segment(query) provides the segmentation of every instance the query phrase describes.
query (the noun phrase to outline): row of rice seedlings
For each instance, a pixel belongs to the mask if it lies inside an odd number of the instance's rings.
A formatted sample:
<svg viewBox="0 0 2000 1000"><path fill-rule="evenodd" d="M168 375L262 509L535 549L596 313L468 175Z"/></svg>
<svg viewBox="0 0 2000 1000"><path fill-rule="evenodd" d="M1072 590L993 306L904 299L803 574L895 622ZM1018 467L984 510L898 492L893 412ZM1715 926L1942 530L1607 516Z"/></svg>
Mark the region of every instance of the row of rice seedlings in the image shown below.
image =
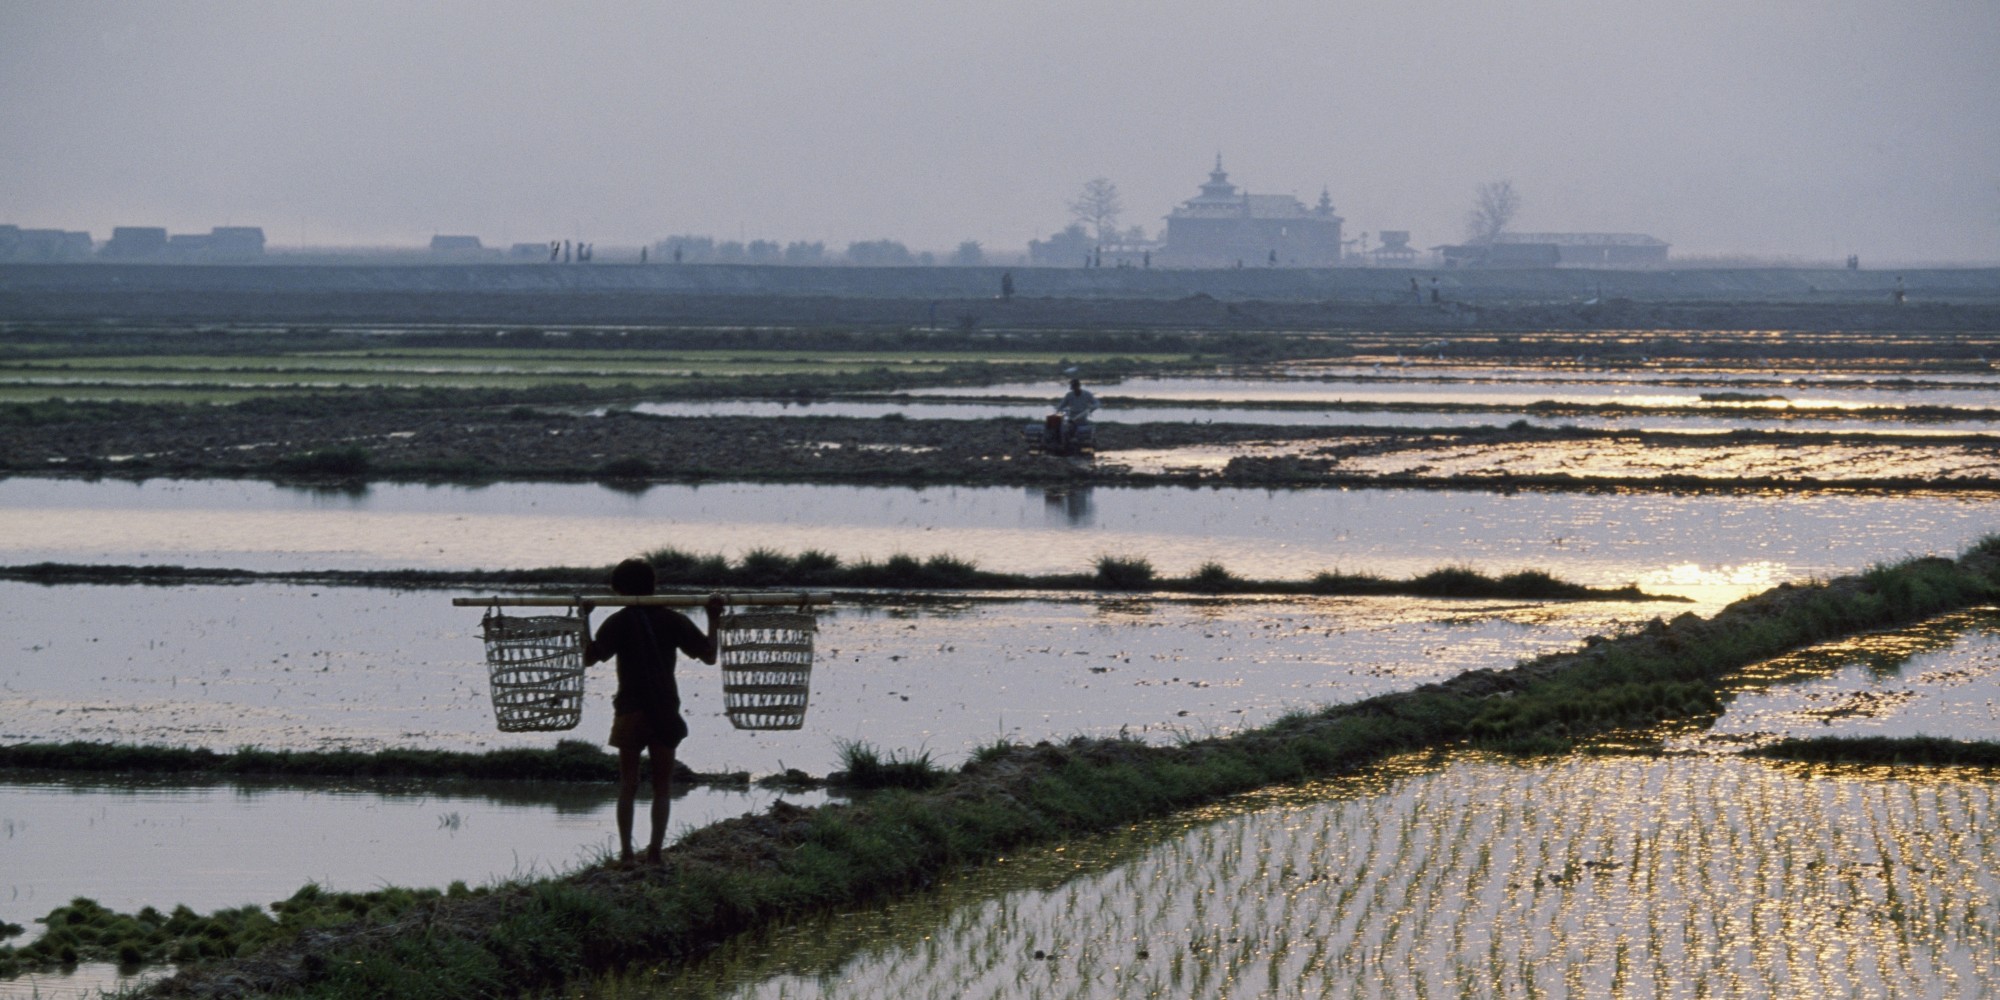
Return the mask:
<svg viewBox="0 0 2000 1000"><path fill-rule="evenodd" d="M1315 803L1283 805L1196 826L1112 871L1087 874L1057 888L1019 892L961 911L927 938L920 958L902 947L872 951L841 966L827 995L1075 997L1305 995L1384 997L1875 995L1990 995L2000 948L2000 834L1991 819L2000 787L1985 779L1902 780L1856 770L1796 770L1736 761L1571 759L1537 766L1474 760L1355 796L1350 782ZM801 979L750 983L734 996L795 996Z"/></svg>

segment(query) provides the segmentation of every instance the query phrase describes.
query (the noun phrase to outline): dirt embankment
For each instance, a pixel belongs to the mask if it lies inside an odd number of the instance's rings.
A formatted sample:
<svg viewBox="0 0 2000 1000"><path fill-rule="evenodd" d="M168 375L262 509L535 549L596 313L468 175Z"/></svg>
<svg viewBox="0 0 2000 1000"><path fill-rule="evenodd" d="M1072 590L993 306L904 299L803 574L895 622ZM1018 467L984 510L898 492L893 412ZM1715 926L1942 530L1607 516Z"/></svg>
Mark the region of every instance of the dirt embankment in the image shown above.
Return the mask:
<svg viewBox="0 0 2000 1000"><path fill-rule="evenodd" d="M329 485L377 480L486 481L599 481L641 489L653 482L745 481L989 485L1103 485L1414 486L1483 489L1544 488L1856 488L1987 490L2000 488L1992 463L2000 445L1982 437L1744 434L1687 435L1513 426L1444 431L1169 422L1101 425L1095 461L1027 454L1020 419L944 420L819 417L655 417L623 413L600 417L522 407L455 410L344 408L329 402L325 413L287 416L233 408L131 407L125 418L0 425L0 474L265 478ZM1705 448L1734 456L1727 464L1701 461Z"/></svg>

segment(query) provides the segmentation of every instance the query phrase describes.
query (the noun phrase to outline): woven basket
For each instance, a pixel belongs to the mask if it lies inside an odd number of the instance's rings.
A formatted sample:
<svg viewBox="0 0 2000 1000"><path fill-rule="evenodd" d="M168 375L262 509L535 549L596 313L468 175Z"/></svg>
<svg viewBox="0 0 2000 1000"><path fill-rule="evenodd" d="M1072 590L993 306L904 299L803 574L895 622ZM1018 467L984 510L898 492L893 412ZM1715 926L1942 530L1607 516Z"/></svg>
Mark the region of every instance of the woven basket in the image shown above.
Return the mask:
<svg viewBox="0 0 2000 1000"><path fill-rule="evenodd" d="M808 705L816 621L810 610L752 610L724 615L718 625L725 711L734 728L746 730L800 730Z"/></svg>
<svg viewBox="0 0 2000 1000"><path fill-rule="evenodd" d="M572 616L509 616L490 611L482 622L493 707L500 732L546 732L573 730L580 722L583 700L584 667L582 661L580 619Z"/></svg>

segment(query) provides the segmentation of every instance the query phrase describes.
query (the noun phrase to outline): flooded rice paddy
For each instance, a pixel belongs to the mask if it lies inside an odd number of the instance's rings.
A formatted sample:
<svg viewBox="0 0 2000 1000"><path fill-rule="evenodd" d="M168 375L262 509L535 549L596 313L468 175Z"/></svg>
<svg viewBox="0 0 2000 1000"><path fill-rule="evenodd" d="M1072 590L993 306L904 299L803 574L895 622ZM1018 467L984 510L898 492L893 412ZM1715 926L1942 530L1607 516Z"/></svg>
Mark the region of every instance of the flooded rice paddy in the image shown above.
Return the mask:
<svg viewBox="0 0 2000 1000"><path fill-rule="evenodd" d="M802 731L736 732L722 716L719 670L693 661L679 667L684 705L693 733L681 759L698 770L771 772L794 766L820 775L835 768L837 740L865 740L886 749L926 750L952 766L980 744L1127 733L1155 740L1224 733L1266 723L1292 708L1359 700L1482 667L1496 667L1686 606L1673 604L1488 602L1400 598L1224 599L1102 598L1076 595L1030 600L979 600L891 607L844 606L821 618L808 727ZM0 626L0 742L84 740L233 749L241 745L288 749L418 747L464 750L553 744L552 734L498 734L494 729L475 608L451 608L452 592L408 592L307 586L62 587L0 582L0 600L11 610ZM591 675L577 738L598 741L609 730L612 681L608 665Z"/></svg>
<svg viewBox="0 0 2000 1000"><path fill-rule="evenodd" d="M1309 404L1333 401L1392 404L1529 406L1542 401L1578 405L1619 404L1636 407L1711 407L1744 410L1903 408L1934 406L1985 409L2000 407L2000 380L1993 375L1847 376L1808 375L1782 372L1572 371L1491 370L1440 365L1390 366L1361 369L1329 369L1291 376L1130 378L1091 386L1100 396L1231 405L1284 403ZM975 387L943 387L925 391L939 396L1011 397L1056 400L1062 388L1040 383L1010 383Z"/></svg>
<svg viewBox="0 0 2000 1000"><path fill-rule="evenodd" d="M1469 755L1403 762L1374 774L1240 798L1214 808L994 864L925 895L736 942L709 962L677 974L630 976L603 991L612 997L898 997L1041 998L1317 996L1335 997L1878 996L1992 997L2000 991L2000 785L1991 774L1790 766L1705 756L1652 759L1577 757L1516 762Z"/></svg>
<svg viewBox="0 0 2000 1000"><path fill-rule="evenodd" d="M668 980L639 975L611 988L623 996L1501 996L2000 995L2000 832L1992 773L1781 766L1720 755L1740 745L1805 734L2000 737L2000 620L1988 609L1804 652L1750 671L1712 727L1674 736L1668 757L1510 761L1450 755L1261 796L989 866L937 892L738 943L714 962ZM692 734L683 759L701 771L833 770L841 739L956 763L981 744L1125 733L1158 743L1261 725L1291 709L1356 700L1535 655L1686 610L1707 614L1749 592L1922 553L1952 554L1994 529L1991 496L1830 492L1763 495L1459 493L1401 490L885 488L723 483L623 491L593 485L375 486L353 491L299 490L252 482L8 479L0 481L0 563L176 564L268 570L485 569L604 564L658 546L720 554L821 549L847 560L949 554L1009 572L1085 572L1099 555L1143 556L1168 575L1215 561L1244 576L1300 578L1328 569L1403 577L1458 563L1492 573L1538 568L1585 584L1639 586L1694 603L1584 604L1400 599L1201 599L1075 594L918 600L878 594L823 616L806 730L738 733L723 720L714 669L682 667ZM557 736L494 732L473 609L450 608L453 595L304 585L111 587L0 585L0 742L78 739L213 747L482 749L553 744ZM0 919L23 923L78 894L118 907L268 903L313 880L341 889L485 882L572 866L605 850L612 831L606 787L124 784L69 780L0 784ZM1237 379L1147 379L1092 388L1148 402L1102 419L1453 428L1524 420L1589 428L2000 433L1980 411L2000 407L1992 376L1476 369L1413 359L1410 365L1302 367ZM1452 446L1342 457L1363 473L1547 471L1638 477L1722 465L1803 475L1990 475L1991 452L1953 443L1924 455L1848 441L1802 447ZM1049 386L1023 384L799 407L747 402L647 405L653 412L1034 418L1054 398ZM676 802L677 829L766 806L772 794L699 789ZM594 675L577 738L598 742L609 725L609 670ZM1535 402L1632 406L1625 415L1550 419L1527 409ZM1162 464L1260 454L1254 444L1151 456ZM0 985L52 994L112 978L86 975ZM1911 418L1845 416L1863 408L1912 409Z"/></svg>
<svg viewBox="0 0 2000 1000"><path fill-rule="evenodd" d="M182 903L202 912L282 899L310 881L332 890L367 891L387 886L442 887L456 880L473 887L567 870L614 853L613 785L446 782L191 782L64 779L0 784L0 847L8 862L0 872L0 921L25 925L79 895L127 913L149 905L165 912ZM771 791L698 788L674 799L672 824L679 832L768 807L778 796ZM823 792L787 793L795 805L824 803Z"/></svg>
<svg viewBox="0 0 2000 1000"><path fill-rule="evenodd" d="M1144 556L1163 574L1184 575L1213 560L1244 576L1302 579L1329 568L1403 578L1455 563L1494 573L1539 568L1584 584L1641 587L1694 598L1704 610L1787 579L1831 575L1916 554L1952 554L1994 529L1990 496L1824 492L1767 496L1605 492L1496 494L1411 490L1273 490L1234 488L881 487L723 483L623 491L597 485L501 483L480 487L379 484L350 492L302 490L249 481L0 479L0 563L180 564L265 570L490 569L602 564L660 547L737 556L756 548L826 551L846 560L951 554L1004 573L1086 572L1100 555Z"/></svg>
<svg viewBox="0 0 2000 1000"><path fill-rule="evenodd" d="M2000 610L1987 608L1945 616L1910 628L1855 636L1766 661L1733 684L1737 692L1723 716L1686 746L1762 743L1777 738L1925 736L1969 740L2000 740Z"/></svg>

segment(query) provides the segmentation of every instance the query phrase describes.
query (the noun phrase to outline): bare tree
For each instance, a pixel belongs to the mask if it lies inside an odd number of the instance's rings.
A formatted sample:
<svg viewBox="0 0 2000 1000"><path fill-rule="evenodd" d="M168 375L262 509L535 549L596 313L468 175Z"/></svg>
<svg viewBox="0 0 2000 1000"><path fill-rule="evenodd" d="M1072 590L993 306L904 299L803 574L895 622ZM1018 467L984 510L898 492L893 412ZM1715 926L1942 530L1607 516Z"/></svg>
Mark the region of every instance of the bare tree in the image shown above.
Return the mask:
<svg viewBox="0 0 2000 1000"><path fill-rule="evenodd" d="M1116 241L1119 234L1117 224L1122 208L1115 184L1106 178L1099 177L1086 182L1078 198L1069 204L1069 209L1073 219L1089 228L1100 245Z"/></svg>
<svg viewBox="0 0 2000 1000"><path fill-rule="evenodd" d="M1510 181L1505 179L1478 185L1474 203L1466 218L1467 242L1478 244L1490 244L1506 230L1519 208L1519 198Z"/></svg>

